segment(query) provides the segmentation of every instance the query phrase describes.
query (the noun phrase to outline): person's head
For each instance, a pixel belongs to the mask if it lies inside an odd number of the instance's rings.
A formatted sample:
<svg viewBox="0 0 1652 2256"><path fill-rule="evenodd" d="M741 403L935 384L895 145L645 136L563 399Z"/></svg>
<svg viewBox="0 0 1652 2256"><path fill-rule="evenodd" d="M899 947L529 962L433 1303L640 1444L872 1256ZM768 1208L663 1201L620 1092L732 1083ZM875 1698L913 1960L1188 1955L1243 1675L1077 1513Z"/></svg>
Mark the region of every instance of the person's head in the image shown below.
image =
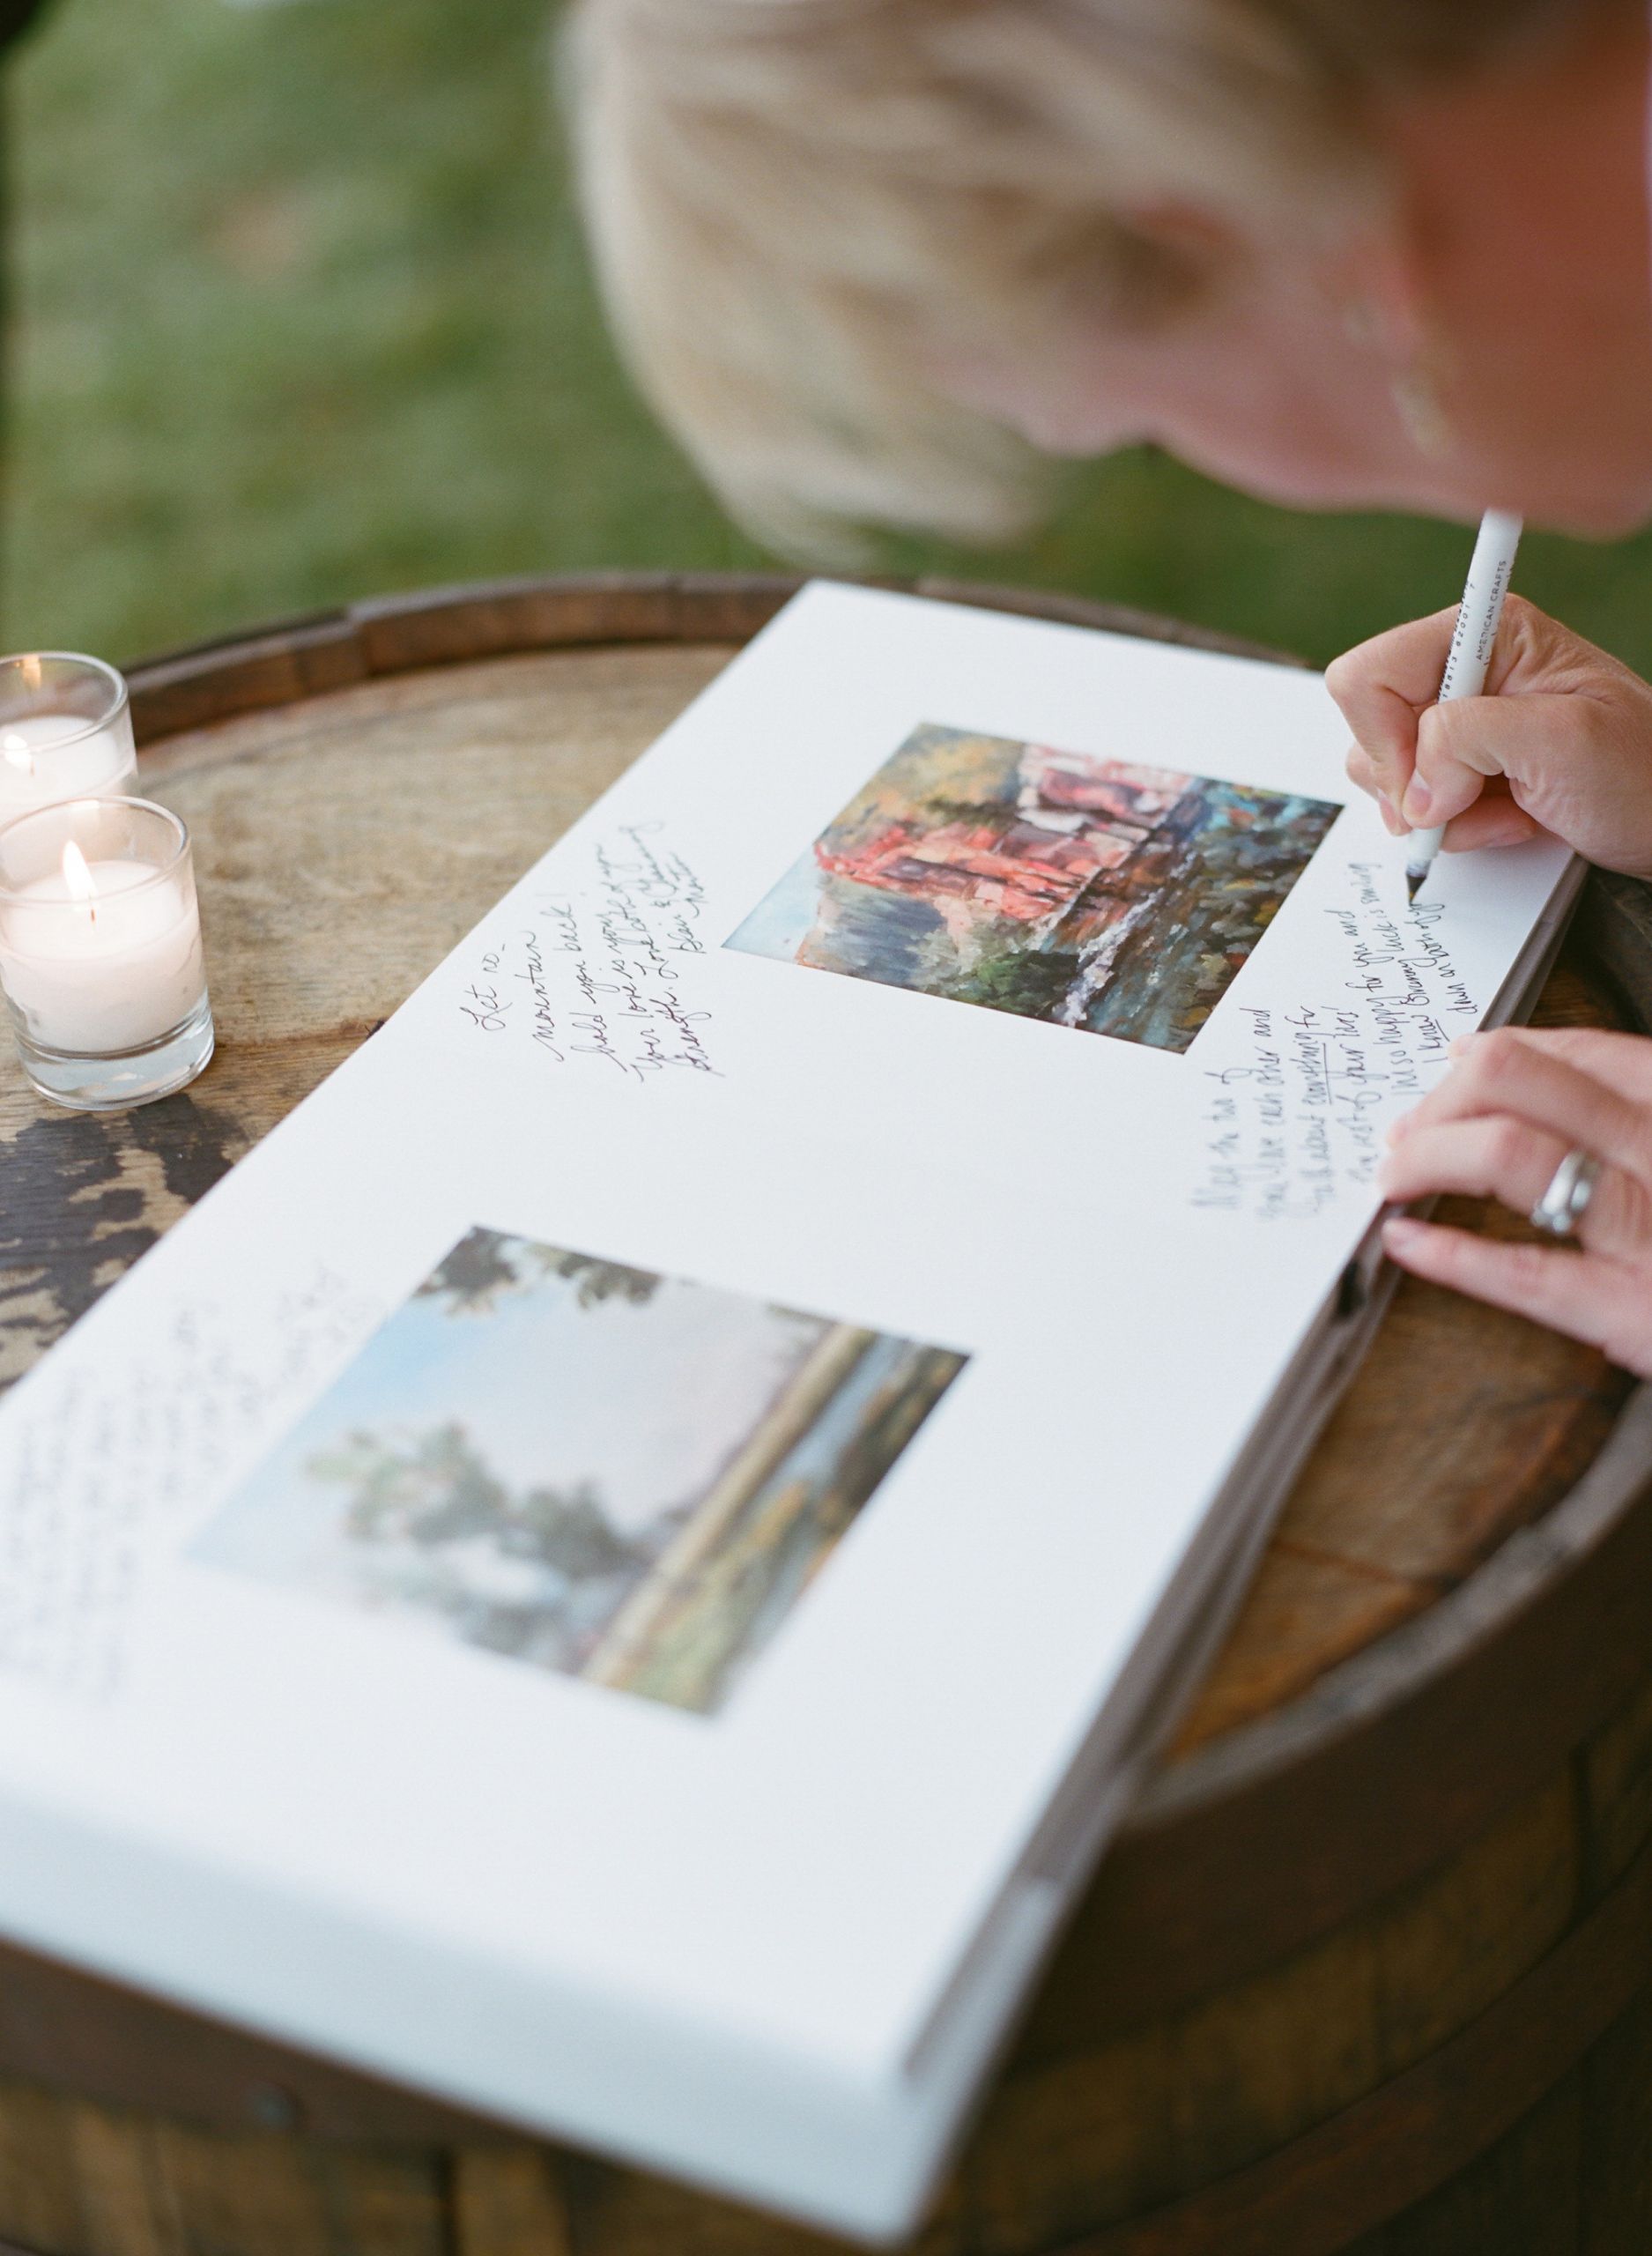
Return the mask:
<svg viewBox="0 0 1652 2256"><path fill-rule="evenodd" d="M1464 518L1493 503L1581 531L1616 531L1652 514L1652 301L1645 201L1645 0L581 0L571 26L586 205L609 306L645 390L736 511L783 540L807 541L832 520L893 522L985 538L1016 530L1037 508L1041 459L1150 441L1246 489L1293 503L1415 508Z"/></svg>

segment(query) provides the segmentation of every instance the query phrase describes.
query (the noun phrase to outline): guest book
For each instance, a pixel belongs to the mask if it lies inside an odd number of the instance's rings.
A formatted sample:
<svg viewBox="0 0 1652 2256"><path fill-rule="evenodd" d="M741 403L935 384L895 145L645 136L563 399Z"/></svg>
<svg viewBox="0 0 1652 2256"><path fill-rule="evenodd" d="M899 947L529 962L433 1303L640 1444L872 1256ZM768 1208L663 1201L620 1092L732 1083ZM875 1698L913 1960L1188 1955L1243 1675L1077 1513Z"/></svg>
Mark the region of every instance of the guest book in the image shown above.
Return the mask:
<svg viewBox="0 0 1652 2256"><path fill-rule="evenodd" d="M1577 872L1553 843L1443 860L1416 905L1373 807L1345 798L1342 727L1318 678L1282 668L823 583L806 589L362 1047L92 1310L0 1410L0 1930L18 1942L505 2119L868 2238L910 2229L1133 1779L1202 1659L1379 1303L1374 1178L1386 1126L1442 1072L1454 1035L1519 1007L1554 946Z"/></svg>

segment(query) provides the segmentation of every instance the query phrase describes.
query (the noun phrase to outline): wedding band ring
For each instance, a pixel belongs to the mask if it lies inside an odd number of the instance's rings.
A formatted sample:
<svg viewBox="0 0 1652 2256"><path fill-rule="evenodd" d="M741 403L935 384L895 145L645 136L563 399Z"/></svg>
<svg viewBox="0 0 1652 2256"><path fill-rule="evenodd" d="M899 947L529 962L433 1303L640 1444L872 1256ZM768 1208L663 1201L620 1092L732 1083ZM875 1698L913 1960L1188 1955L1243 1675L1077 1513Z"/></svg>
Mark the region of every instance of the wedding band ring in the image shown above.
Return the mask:
<svg viewBox="0 0 1652 2256"><path fill-rule="evenodd" d="M1582 1147L1574 1147L1567 1154L1529 1217L1533 1227L1558 1239L1573 1236L1590 1204L1603 1163Z"/></svg>

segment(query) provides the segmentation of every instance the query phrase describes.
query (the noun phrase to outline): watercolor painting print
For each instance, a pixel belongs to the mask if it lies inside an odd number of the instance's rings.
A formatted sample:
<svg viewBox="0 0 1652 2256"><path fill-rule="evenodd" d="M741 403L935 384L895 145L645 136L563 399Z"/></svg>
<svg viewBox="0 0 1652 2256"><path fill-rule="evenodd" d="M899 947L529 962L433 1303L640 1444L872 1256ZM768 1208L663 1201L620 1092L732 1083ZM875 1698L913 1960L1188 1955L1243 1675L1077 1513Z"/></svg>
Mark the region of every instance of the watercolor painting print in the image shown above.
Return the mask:
<svg viewBox="0 0 1652 2256"><path fill-rule="evenodd" d="M725 944L740 950L1175 1051L1186 1051L1342 810L1338 805L1156 767L927 724L904 742Z"/></svg>
<svg viewBox="0 0 1652 2256"><path fill-rule="evenodd" d="M963 1367L963 1355L867 1328L487 1229L473 1228L455 1246L196 1540L193 1555L543 1667L704 1713L722 1705Z"/></svg>

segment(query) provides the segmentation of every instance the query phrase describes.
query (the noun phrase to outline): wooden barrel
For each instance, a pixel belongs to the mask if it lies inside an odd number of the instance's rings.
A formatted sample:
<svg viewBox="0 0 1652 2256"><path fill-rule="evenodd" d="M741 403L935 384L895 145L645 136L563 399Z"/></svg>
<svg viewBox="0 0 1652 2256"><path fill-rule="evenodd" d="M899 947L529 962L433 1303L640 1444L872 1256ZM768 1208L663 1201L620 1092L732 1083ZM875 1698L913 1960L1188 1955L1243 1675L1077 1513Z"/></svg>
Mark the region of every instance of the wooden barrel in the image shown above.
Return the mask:
<svg viewBox="0 0 1652 2256"><path fill-rule="evenodd" d="M1411 1282L1294 1495L1237 1626L1176 1743L1095 1881L1001 2071L922 2246L925 2256L1461 2256L1461 2251L1645 2252L1652 2239L1652 1400L1590 1351ZM138 670L133 684L147 786L194 829L220 1050L189 1093L122 1117L49 1114L0 1065L0 1377L14 1377L256 1139L346 1054L779 605L782 581L630 578L513 584L371 604ZM50 2256L803 2256L836 2245L632 2170L515 2135L13 1951L0 1952L0 2240ZM1643 1025L1652 986L1652 916L1638 887L1598 879L1545 1006L1550 1018ZM1217 639L1089 605L950 586L928 592L1220 647Z"/></svg>

